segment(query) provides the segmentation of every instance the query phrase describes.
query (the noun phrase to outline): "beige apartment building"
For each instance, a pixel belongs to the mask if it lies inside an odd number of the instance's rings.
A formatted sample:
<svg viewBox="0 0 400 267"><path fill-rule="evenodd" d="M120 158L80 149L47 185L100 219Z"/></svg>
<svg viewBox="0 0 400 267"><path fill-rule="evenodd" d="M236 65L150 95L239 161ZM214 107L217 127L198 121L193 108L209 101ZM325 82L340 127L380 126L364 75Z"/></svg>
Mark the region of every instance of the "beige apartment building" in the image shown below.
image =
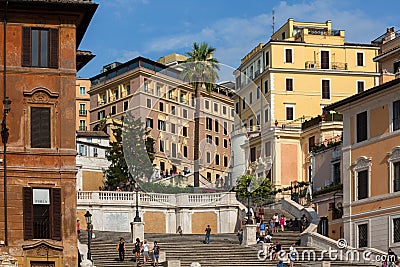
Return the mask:
<svg viewBox="0 0 400 267"><path fill-rule="evenodd" d="M76 130L79 131L85 131L89 130L90 120L89 114L90 106L90 94L89 96L88 92L90 89L91 83L89 79L85 78L76 78Z"/></svg>
<svg viewBox="0 0 400 267"><path fill-rule="evenodd" d="M309 181L311 163L307 161L309 144L302 139L302 123L322 113L322 109L328 105L377 85L379 76L377 66L373 60L378 54L378 47L373 44L359 44L345 42L345 30L334 30L329 20L324 23L300 22L290 19L276 32L266 44L261 43L242 59L241 65L235 72L236 81L235 112L240 115L235 120L235 130L232 136L232 173L233 179L251 167L253 173L270 178L276 187L288 186L293 181ZM335 137L329 134L321 135L317 134L313 139L316 144Z"/></svg>
<svg viewBox="0 0 400 267"><path fill-rule="evenodd" d="M90 122L90 129L100 130L104 121L109 122L113 119L119 119L129 111L140 117L149 130L149 136L154 139L154 146L155 158L153 162L156 172L156 179L176 173L193 173L193 145L194 123L195 101L201 101L200 128L201 156L200 160L202 169L199 173L211 184L208 186L229 186L228 171L230 156L230 133L233 127L233 102L230 89L222 85L218 85L210 92L202 91L202 98L198 100L194 99L194 91L192 86L182 81L179 76L179 71L157 62L140 56L125 63L114 63L104 67L103 72L91 78L92 86L89 92L91 99ZM163 62L168 65L172 58L177 62L182 61L182 57L163 57Z"/></svg>
<svg viewBox="0 0 400 267"><path fill-rule="evenodd" d="M356 247L374 247L385 251L390 247L398 254L400 250L400 111L400 79L396 79L345 99L326 107L327 110L334 110L343 114L344 118L343 125L343 140L342 151L343 165L342 169L343 181L344 237L348 240L350 245Z"/></svg>

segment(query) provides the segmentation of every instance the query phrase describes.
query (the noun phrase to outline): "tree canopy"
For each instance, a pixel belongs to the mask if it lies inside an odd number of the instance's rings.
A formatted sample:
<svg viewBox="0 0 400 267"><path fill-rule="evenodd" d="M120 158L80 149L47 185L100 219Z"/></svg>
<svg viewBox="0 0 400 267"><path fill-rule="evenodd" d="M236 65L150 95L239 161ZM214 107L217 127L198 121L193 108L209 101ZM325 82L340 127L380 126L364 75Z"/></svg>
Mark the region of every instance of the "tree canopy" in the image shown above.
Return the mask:
<svg viewBox="0 0 400 267"><path fill-rule="evenodd" d="M271 197L275 195L272 184L270 180L264 177L256 177L252 175L242 175L239 179L238 183L235 189L237 197L240 201L244 203L247 201L248 193L248 183L250 183L250 198L252 203L257 205L264 204L269 201Z"/></svg>

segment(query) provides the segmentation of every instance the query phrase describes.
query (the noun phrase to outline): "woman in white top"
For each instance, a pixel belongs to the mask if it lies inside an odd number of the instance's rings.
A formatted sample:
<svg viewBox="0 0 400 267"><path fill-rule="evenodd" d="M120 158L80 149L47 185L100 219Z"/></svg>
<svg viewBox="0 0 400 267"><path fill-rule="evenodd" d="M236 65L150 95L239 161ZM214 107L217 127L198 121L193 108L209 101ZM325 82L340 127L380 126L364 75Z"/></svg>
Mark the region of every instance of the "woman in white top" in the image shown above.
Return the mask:
<svg viewBox="0 0 400 267"><path fill-rule="evenodd" d="M144 240L143 245L143 252L144 264L146 264L149 259L149 245L147 241L148 240Z"/></svg>

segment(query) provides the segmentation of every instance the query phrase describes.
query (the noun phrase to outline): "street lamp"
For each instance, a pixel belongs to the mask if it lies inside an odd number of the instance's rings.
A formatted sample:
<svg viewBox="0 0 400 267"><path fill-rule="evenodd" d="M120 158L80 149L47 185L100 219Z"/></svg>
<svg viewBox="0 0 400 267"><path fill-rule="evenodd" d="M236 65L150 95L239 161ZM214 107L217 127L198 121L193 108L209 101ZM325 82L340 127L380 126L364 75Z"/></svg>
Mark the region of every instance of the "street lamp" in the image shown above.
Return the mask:
<svg viewBox="0 0 400 267"><path fill-rule="evenodd" d="M6 158L7 152L7 143L9 134L9 130L6 123L7 115L10 111L11 100L6 96L5 96L3 100L3 116L1 132L1 136L4 147L3 150L3 173L4 183L3 181L4 189L4 217L5 223L4 227L5 231L5 246L8 246L8 220L7 199L7 162Z"/></svg>
<svg viewBox="0 0 400 267"><path fill-rule="evenodd" d="M251 213L250 210L250 197L251 189L250 185L251 181L249 178L247 181L247 185L248 201L248 210L247 223L248 225L253 224L252 220L250 218Z"/></svg>
<svg viewBox="0 0 400 267"><path fill-rule="evenodd" d="M135 181L135 185L136 199L136 214L134 218L134 222L141 222L141 218L140 217L138 204L139 200L138 193L139 193L139 189L137 181Z"/></svg>
<svg viewBox="0 0 400 267"><path fill-rule="evenodd" d="M89 211L87 211L84 216L85 216L86 221L88 230L88 246L87 259L91 261L92 261L91 256L91 246L92 228L92 213L91 215Z"/></svg>

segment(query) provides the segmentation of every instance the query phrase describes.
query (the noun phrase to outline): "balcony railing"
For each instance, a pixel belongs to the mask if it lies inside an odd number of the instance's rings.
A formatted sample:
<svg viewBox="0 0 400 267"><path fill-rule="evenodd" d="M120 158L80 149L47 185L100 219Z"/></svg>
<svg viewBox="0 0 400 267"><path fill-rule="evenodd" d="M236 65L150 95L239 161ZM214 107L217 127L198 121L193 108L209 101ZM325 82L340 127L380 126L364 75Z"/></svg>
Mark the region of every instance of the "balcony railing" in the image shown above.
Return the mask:
<svg viewBox="0 0 400 267"><path fill-rule="evenodd" d="M332 113L328 113L323 116L317 115L319 116L309 119L311 120L306 120L306 121L302 123L302 130L312 127L316 125L319 125L322 121L327 122L339 122L343 121L343 115L341 114L336 113L330 114Z"/></svg>
<svg viewBox="0 0 400 267"><path fill-rule="evenodd" d="M87 126L79 126L79 131L87 131Z"/></svg>
<svg viewBox="0 0 400 267"><path fill-rule="evenodd" d="M86 116L87 114L87 110L79 110L79 115L82 116Z"/></svg>
<svg viewBox="0 0 400 267"><path fill-rule="evenodd" d="M323 65L319 62L313 61L306 61L305 64L305 68L308 69L321 69L340 70L347 70L348 68L347 63L337 62L330 62L330 63L327 69L326 66L321 66Z"/></svg>

